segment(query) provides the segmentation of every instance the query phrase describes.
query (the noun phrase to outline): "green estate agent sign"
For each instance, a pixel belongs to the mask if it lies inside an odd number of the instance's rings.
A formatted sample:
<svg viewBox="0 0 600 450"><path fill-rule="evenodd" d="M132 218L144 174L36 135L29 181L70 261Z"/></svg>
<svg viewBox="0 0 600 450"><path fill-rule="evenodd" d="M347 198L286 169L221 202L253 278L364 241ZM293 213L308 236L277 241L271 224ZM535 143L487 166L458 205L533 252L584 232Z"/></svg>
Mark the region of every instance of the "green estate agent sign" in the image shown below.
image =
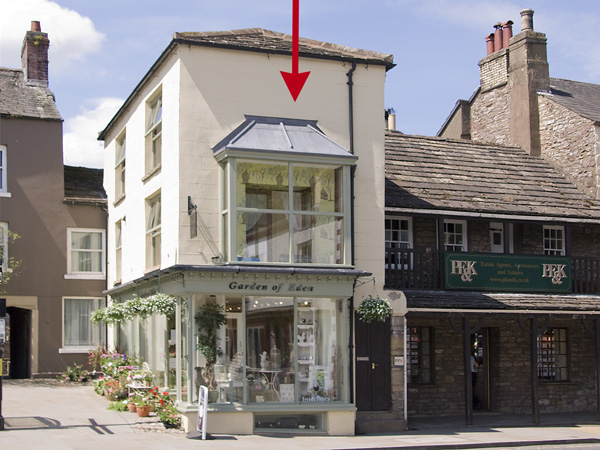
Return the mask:
<svg viewBox="0 0 600 450"><path fill-rule="evenodd" d="M571 292L572 287L571 270L571 259L566 257L546 256L528 256L489 254L455 253L444 253L445 289L520 292L557 292L566 293Z"/></svg>

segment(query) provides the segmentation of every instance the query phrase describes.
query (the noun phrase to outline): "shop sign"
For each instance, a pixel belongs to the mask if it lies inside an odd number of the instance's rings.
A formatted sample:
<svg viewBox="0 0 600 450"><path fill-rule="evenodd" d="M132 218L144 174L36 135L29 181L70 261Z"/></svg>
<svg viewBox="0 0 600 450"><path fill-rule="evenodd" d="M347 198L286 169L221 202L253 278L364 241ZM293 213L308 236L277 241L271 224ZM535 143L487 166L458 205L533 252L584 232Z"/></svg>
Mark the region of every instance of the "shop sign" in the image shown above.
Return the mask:
<svg viewBox="0 0 600 450"><path fill-rule="evenodd" d="M445 289L517 292L554 292L569 293L572 289L571 266L571 259L566 257L546 256L531 256L488 254L456 253L446 252L444 256Z"/></svg>
<svg viewBox="0 0 600 450"><path fill-rule="evenodd" d="M264 294L271 293L292 295L302 293L313 293L315 290L315 286L310 284L295 282L267 283L259 283L255 282L251 283L233 281L229 283L228 287L230 291L241 292L247 292Z"/></svg>

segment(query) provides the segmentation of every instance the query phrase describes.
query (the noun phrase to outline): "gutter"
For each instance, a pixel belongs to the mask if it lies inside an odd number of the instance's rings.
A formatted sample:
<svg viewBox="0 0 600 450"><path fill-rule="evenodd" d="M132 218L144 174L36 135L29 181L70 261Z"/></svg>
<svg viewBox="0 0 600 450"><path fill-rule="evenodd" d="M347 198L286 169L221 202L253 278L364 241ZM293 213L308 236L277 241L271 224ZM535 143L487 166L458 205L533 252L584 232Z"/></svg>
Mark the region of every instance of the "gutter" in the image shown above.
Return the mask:
<svg viewBox="0 0 600 450"><path fill-rule="evenodd" d="M491 213L476 212L436 209L402 208L394 207L385 207L385 213L395 213L417 215L425 215L444 216L472 218L491 219L502 221L503 220L509 220L531 222L554 222L558 223L562 222L573 223L580 223L600 224L600 218L595 219L587 218L565 217L540 216L530 215Z"/></svg>
<svg viewBox="0 0 600 450"><path fill-rule="evenodd" d="M531 315L531 314L540 315L600 315L600 310L571 310L567 311L563 310L545 310L539 309L533 310L529 309L521 310L512 309L508 310L504 309L500 310L492 309L458 309L428 308L407 308L407 313L435 313L458 314L475 314L479 313L488 314L496 314Z"/></svg>

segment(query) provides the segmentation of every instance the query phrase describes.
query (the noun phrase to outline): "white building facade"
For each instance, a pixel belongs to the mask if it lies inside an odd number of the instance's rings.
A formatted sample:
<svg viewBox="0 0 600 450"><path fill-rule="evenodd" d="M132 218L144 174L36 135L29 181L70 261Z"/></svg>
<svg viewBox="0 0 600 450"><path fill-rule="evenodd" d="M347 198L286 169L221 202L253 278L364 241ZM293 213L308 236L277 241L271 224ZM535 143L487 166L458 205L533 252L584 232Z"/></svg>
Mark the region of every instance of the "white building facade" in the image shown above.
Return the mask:
<svg viewBox="0 0 600 450"><path fill-rule="evenodd" d="M195 428L198 384L210 384L209 432L250 433L261 429L312 430L334 434L353 434L355 418L351 312L372 289L360 286L367 275L375 280L375 288L383 289L384 219L384 84L386 71L393 67L393 56L306 40L300 40L300 69L312 72L297 102L292 99L279 72L290 70L291 36L258 29L217 33L178 33L99 137L105 142L105 187L109 201L108 252L108 289L113 302L161 292L177 297L176 317L157 316L112 330L112 345L144 358L177 394L177 404L187 429ZM218 329L213 381L205 371L206 353L200 350L196 316L206 305L217 305L224 311L227 323Z"/></svg>

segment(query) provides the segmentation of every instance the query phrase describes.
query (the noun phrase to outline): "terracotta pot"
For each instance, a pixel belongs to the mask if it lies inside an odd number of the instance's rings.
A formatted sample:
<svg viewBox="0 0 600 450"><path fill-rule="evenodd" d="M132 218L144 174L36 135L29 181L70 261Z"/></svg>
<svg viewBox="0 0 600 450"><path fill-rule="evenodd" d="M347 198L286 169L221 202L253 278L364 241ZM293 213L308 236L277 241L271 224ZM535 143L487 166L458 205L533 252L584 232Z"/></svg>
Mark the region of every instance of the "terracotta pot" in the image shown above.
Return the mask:
<svg viewBox="0 0 600 450"><path fill-rule="evenodd" d="M151 406L150 405L146 405L144 406L138 406L136 407L136 411L139 417L148 417L150 413Z"/></svg>
<svg viewBox="0 0 600 450"><path fill-rule="evenodd" d="M137 407L135 403L131 402L127 404L127 405L129 412L135 413L137 411Z"/></svg>

